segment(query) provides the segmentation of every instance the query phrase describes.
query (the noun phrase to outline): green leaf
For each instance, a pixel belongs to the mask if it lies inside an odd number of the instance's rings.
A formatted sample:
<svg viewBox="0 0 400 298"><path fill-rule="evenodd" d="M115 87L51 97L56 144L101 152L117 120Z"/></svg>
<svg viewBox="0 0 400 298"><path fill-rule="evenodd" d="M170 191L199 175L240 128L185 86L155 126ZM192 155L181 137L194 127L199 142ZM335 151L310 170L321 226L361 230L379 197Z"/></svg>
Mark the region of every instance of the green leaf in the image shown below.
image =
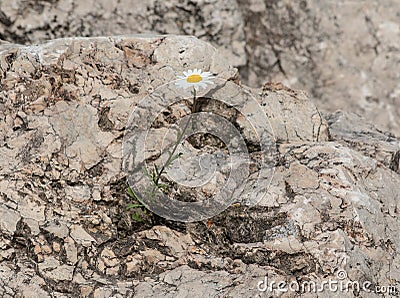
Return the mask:
<svg viewBox="0 0 400 298"><path fill-rule="evenodd" d="M154 164L154 166L157 176L161 175L160 174L158 168L156 164Z"/></svg>
<svg viewBox="0 0 400 298"><path fill-rule="evenodd" d="M135 204L131 203L132 204L128 204L126 208L126 210L129 210L133 208L140 208L144 207L143 205L139 203Z"/></svg>
<svg viewBox="0 0 400 298"><path fill-rule="evenodd" d="M128 191L127 191L130 197L134 198L135 200L137 197L131 188L132 187L128 187Z"/></svg>
<svg viewBox="0 0 400 298"><path fill-rule="evenodd" d="M184 153L179 153L170 158L166 164L165 168L166 167L169 167L176 159L180 158L183 154Z"/></svg>
<svg viewBox="0 0 400 298"><path fill-rule="evenodd" d="M131 216L133 220L137 221L138 222L143 222L143 220L139 214L137 213L133 213Z"/></svg>
<svg viewBox="0 0 400 298"><path fill-rule="evenodd" d="M146 176L150 178L151 180L151 176L147 169L148 168L144 166L143 165L142 170Z"/></svg>
<svg viewBox="0 0 400 298"><path fill-rule="evenodd" d="M169 185L162 183L161 182L158 186L159 189L166 191L168 191L170 187Z"/></svg>

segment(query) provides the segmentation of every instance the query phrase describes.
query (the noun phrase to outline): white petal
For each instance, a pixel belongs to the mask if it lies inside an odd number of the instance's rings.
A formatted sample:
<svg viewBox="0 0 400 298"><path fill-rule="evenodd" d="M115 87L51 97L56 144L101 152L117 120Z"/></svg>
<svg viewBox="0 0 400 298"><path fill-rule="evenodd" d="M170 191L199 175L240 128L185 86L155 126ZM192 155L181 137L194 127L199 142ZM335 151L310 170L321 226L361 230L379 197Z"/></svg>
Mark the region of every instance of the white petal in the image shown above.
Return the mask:
<svg viewBox="0 0 400 298"><path fill-rule="evenodd" d="M183 81L178 81L174 83L176 84L174 85L179 86L183 86L185 82Z"/></svg>
<svg viewBox="0 0 400 298"><path fill-rule="evenodd" d="M202 83L197 83L197 86L201 88L206 89L207 87L207 85Z"/></svg>
<svg viewBox="0 0 400 298"><path fill-rule="evenodd" d="M180 80L175 83L177 87L179 87L185 89L189 88L191 85L186 82L186 80Z"/></svg>

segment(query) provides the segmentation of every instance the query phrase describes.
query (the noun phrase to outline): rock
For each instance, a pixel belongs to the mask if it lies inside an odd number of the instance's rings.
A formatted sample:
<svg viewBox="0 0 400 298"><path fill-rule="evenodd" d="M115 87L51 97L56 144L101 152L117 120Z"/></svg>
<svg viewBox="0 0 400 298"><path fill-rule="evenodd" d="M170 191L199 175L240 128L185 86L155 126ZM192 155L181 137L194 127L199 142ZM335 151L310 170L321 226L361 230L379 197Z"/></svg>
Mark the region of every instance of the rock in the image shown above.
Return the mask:
<svg viewBox="0 0 400 298"><path fill-rule="evenodd" d="M137 260L131 260L133 261L128 261L126 264L126 271L128 274L136 272L139 272L141 263Z"/></svg>
<svg viewBox="0 0 400 298"><path fill-rule="evenodd" d="M157 264L164 260L165 260L165 256L158 251L158 250L153 249L143 250L142 254L144 257L145 261L149 263L150 264Z"/></svg>
<svg viewBox="0 0 400 298"><path fill-rule="evenodd" d="M93 242L97 241L80 226L78 225L74 225L70 227L70 234L73 239L74 240L79 243L80 243L85 246L90 246L91 242Z"/></svg>
<svg viewBox="0 0 400 298"><path fill-rule="evenodd" d="M106 36L118 34L147 33L193 35L211 43L226 57L230 65L240 68L241 79L247 84L257 88L268 81L281 82L292 88L307 90L316 101L320 110L332 112L338 109L359 113L368 119L374 119L378 128L400 135L398 99L400 92L398 81L399 42L397 37L400 30L397 19L399 10L396 0L391 0L348 3L344 0L327 5L316 0L311 0L289 3L284 1L232 0L199 1L179 0L140 2L132 0L126 0L111 4L92 0L84 3L74 0L64 0L42 3L29 3L4 0L0 5L1 18L0 37L12 43L0 40L0 46L5 49L11 48L13 43L31 44L43 42L50 39L81 36ZM145 67L147 57L136 55L142 48L129 48L122 49L131 67ZM32 103L30 108L41 112L46 108L45 95L40 95ZM113 92L107 88L98 92L103 97L114 97ZM66 95L74 92L72 86L64 84ZM16 126L21 125L21 119L14 119ZM86 144L79 141L76 149ZM91 162L89 154L85 162ZM189 48L182 44L182 50Z"/></svg>
<svg viewBox="0 0 400 298"><path fill-rule="evenodd" d="M23 297L31 298L40 297L46 298L52 296L44 290L38 285L34 283L33 283L28 286L22 285L22 293Z"/></svg>
<svg viewBox="0 0 400 298"><path fill-rule="evenodd" d="M72 266L64 265L60 265L60 262L53 258L48 258L43 262L39 264L39 272L44 276L47 278L56 282L64 281L68 281L72 280L74 267Z"/></svg>
<svg viewBox="0 0 400 298"><path fill-rule="evenodd" d="M193 37L148 35L88 38L65 38L34 46L2 44L0 52L0 178L0 213L2 217L0 239L0 296L25 296L29 286L39 296L143 297L202 297L229 296L252 297L263 294L257 287L267 278L272 281L313 281L320 284L331 279L342 278L346 281L369 281L378 285L399 285L400 258L396 255L400 244L398 146L398 139L366 123L362 117L340 112L323 116L304 92L292 90L280 84L266 84L259 90L242 86L237 79L237 73L212 46ZM233 106L211 99L202 99L192 105L190 96L180 107L172 105L157 117L151 130L154 147L159 143L167 126L194 110L200 114L217 114L224 132L229 132L227 122L243 135L243 141L250 157L250 170L238 173L251 181L225 210L201 221L182 223L162 218L139 206L127 212L127 204L133 201L127 194L126 174L122 169L122 144L132 110L141 112L137 127L144 126L150 112L164 106L171 96L170 89L159 97L153 95L185 70L195 68L212 72L225 85L223 90L213 86L207 94L235 101ZM212 187L206 188L206 192L174 183L167 193L177 199L195 199L222 189L230 170L241 169L243 162L224 162L229 153L219 139L203 134L184 139L185 153L203 156L198 165L222 164ZM161 162L163 150L151 147L149 151L150 161ZM263 154L256 132L267 138L270 151ZM264 12L264 2L253 1L249 9L255 12ZM226 143L240 149L240 139L234 134ZM46 12L65 2L42 4ZM267 163L275 167L264 173L259 169ZM233 180L233 188L241 188L241 181ZM91 10L90 5L80 3L82 10ZM177 216L191 210L182 208L177 211ZM130 217L140 210L142 218ZM151 101L142 101L148 94L153 96ZM238 113L238 108L244 108L245 113ZM253 124L246 120L253 115ZM141 147L141 138L134 146Z"/></svg>
<svg viewBox="0 0 400 298"><path fill-rule="evenodd" d="M112 250L106 248L102 251L101 256L101 257L104 263L107 267L114 267L118 265L119 263L118 259Z"/></svg>
<svg viewBox="0 0 400 298"><path fill-rule="evenodd" d="M22 217L35 220L36 221L43 221L45 218L44 212L45 208L45 203L40 201L39 199L39 201L35 203L31 201L27 198L26 198L19 203L19 210L18 210L22 216Z"/></svg>
<svg viewBox="0 0 400 298"><path fill-rule="evenodd" d="M237 66L245 63L245 50L243 25L237 3L225 0L221 1L204 1L200 2L180 1L164 2L160 1L146 3L128 0L118 3L97 2L93 1L82 3L64 0L54 3L26 5L22 4L17 5L11 1L6 0L1 3L2 21L12 26L7 28L0 28L0 35L6 40L18 43L42 42L46 40L73 36L102 36L118 34L132 34L132 29L136 33L147 33L151 31L161 33L193 35L206 40L214 39L213 43L221 48L222 55L228 57L230 61L234 61ZM132 65L143 67L143 57L135 56L137 49L127 49L126 53L133 56Z"/></svg>
<svg viewBox="0 0 400 298"><path fill-rule="evenodd" d="M71 237L68 237L64 239L64 247L66 255L67 260L69 265L75 265L78 260L78 251L74 241Z"/></svg>
<svg viewBox="0 0 400 298"><path fill-rule="evenodd" d="M75 186L71 187L71 186L65 188L66 194L66 195L69 199L74 200L80 202L85 202L85 201L90 199L90 190L88 186L85 186L81 185L79 186Z"/></svg>
<svg viewBox="0 0 400 298"><path fill-rule="evenodd" d="M261 103L273 129L274 135L277 143L313 141L328 141L328 127L325 120L314 105L306 95L305 93L298 91L293 91L282 85L274 86L267 84L263 87L261 95ZM296 100L287 100L287 97L294 97ZM292 115L296 115L295 119Z"/></svg>
<svg viewBox="0 0 400 298"><path fill-rule="evenodd" d="M162 226L156 226L149 230L148 230L143 233L146 238L152 240L157 240L161 242L163 246L168 247L171 251L173 255L179 257L185 254L190 246L194 244L194 243L190 236L172 230L166 227Z"/></svg>
<svg viewBox="0 0 400 298"><path fill-rule="evenodd" d="M0 205L0 218L2 218L2 222L1 220L0 225L1 230L5 233L13 234L15 232L17 224L21 218L21 215L17 212L9 208L4 205Z"/></svg>
<svg viewBox="0 0 400 298"><path fill-rule="evenodd" d="M61 239L62 239L68 236L69 232L69 231L68 227L64 224L59 222L50 222L45 226L43 228L44 230Z"/></svg>
<svg viewBox="0 0 400 298"><path fill-rule="evenodd" d="M112 294L112 289L97 288L94 292L93 297L98 298L106 298L111 296Z"/></svg>
<svg viewBox="0 0 400 298"><path fill-rule="evenodd" d="M60 244L57 242L53 242L53 250L56 252L60 252L61 248Z"/></svg>
<svg viewBox="0 0 400 298"><path fill-rule="evenodd" d="M82 297L87 297L92 293L93 289L93 287L89 286L82 286L81 289L80 293Z"/></svg>
<svg viewBox="0 0 400 298"><path fill-rule="evenodd" d="M400 143L398 139L391 134L380 131L371 124L366 122L357 114L338 111L339 112L325 115L330 127L330 134L333 139L377 160L394 171L400 173L399 163L400 159Z"/></svg>
<svg viewBox="0 0 400 298"><path fill-rule="evenodd" d="M343 1L327 5L315 0L302 1L295 3L287 3L283 1L264 2L255 0L238 1L242 15L246 39L247 61L242 73L244 80L252 86L259 86L270 80L283 83L289 87L307 90L316 101L318 108L323 111L333 112L340 109L360 114L367 119L373 119L380 130L388 130L395 134L400 135L398 99L399 95L398 75L394 70L398 67L400 45L397 35L400 29L397 19L399 8L393 0L348 3Z"/></svg>

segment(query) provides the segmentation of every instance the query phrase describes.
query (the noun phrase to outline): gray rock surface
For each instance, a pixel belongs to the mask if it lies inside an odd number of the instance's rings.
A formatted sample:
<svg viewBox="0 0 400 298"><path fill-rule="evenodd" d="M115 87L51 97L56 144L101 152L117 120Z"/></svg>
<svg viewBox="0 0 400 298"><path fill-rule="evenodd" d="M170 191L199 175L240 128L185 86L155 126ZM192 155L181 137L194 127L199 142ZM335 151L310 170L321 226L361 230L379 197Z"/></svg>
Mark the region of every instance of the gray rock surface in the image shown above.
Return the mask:
<svg viewBox="0 0 400 298"><path fill-rule="evenodd" d="M135 0L111 1L78 1L72 0L27 2L21 1L5 0L0 3L0 39L26 44L40 42L51 39L80 36L85 37L114 35L138 33L148 33L193 35L212 42L235 65L243 65L245 61L245 40L241 15L238 4L234 1L226 0L186 1L161 1L157 0L145 1Z"/></svg>
<svg viewBox="0 0 400 298"><path fill-rule="evenodd" d="M399 88L400 46L400 25L399 21L400 5L397 0L371 1L341 1L329 2L314 0L289 2L279 1L239 0L245 25L247 64L245 68L247 74L246 80L249 84L257 86L264 83L266 79L282 82L290 87L305 89L316 99L316 104L321 110L333 112L338 109L357 113L373 122L381 129L400 135Z"/></svg>
<svg viewBox="0 0 400 298"><path fill-rule="evenodd" d="M363 153L365 155L373 158L377 160L387 167L400 174L399 162L400 160L400 154L399 150L400 146L399 140L395 136L390 133L381 131L376 128L370 123L366 122L363 118L356 114L339 111L335 112L337 113L327 114L325 116L329 124L329 130L332 138L343 144Z"/></svg>
<svg viewBox="0 0 400 298"><path fill-rule="evenodd" d="M193 35L214 45L228 60L230 65L239 67L241 79L248 85L258 87L268 81L282 82L292 88L307 90L321 111L333 112L339 109L359 114L373 122L380 129L400 135L400 88L399 84L400 52L400 26L399 21L400 5L397 0L345 1L328 2L313 0L296 1L274 0L204 0L200 1L162 0L82 1L70 0L48 1L25 1L3 0L0 4L0 39L15 43L31 44L51 39L79 36L100 36L155 32L161 34L178 34Z"/></svg>
<svg viewBox="0 0 400 298"><path fill-rule="evenodd" d="M369 282L374 286L395 286L400 290L399 228L399 141L389 134L379 131L355 115L341 112L327 115L325 120L305 93L289 89L280 84L267 84L261 89L244 88L254 96L268 117L277 142L276 170L267 194L257 205L250 207L240 201L210 220L186 224L173 222L148 214L143 222L134 221L125 209L129 201L125 173L121 171L122 155L121 150L123 133L130 113L142 98L186 69L200 68L214 73L219 79L237 82L237 73L212 46L192 37L168 36L122 36L112 37L61 39L35 46L8 44L0 46L0 216L0 297L258 297L266 294L256 288L266 275L270 281L296 281L300 284L310 280L320 284L329 280ZM201 109L222 113L240 126L242 119L231 110L207 102ZM331 293L325 290L320 297L354 297L352 292ZM299 293L289 291L284 294L275 289L274 296L293 297ZM247 139L251 155L257 152L249 135ZM168 117L162 119L156 129L162 130ZM380 297L377 293L363 293L363 297ZM315 293L305 293L303 297L315 297Z"/></svg>

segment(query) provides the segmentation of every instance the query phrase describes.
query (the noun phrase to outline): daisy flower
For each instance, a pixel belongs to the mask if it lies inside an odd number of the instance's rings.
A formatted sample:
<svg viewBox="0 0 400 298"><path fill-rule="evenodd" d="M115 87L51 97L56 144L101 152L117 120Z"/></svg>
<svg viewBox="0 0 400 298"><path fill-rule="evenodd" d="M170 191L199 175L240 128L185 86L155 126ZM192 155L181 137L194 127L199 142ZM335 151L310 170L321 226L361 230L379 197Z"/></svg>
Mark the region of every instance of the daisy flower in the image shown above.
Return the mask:
<svg viewBox="0 0 400 298"><path fill-rule="evenodd" d="M203 73L201 69L196 69L192 70L188 70L187 72L183 72L184 76L178 76L178 78L175 83L176 86L184 89L193 88L197 91L200 88L206 88L208 83L209 84L213 84L212 79L215 77L209 72L204 72Z"/></svg>

